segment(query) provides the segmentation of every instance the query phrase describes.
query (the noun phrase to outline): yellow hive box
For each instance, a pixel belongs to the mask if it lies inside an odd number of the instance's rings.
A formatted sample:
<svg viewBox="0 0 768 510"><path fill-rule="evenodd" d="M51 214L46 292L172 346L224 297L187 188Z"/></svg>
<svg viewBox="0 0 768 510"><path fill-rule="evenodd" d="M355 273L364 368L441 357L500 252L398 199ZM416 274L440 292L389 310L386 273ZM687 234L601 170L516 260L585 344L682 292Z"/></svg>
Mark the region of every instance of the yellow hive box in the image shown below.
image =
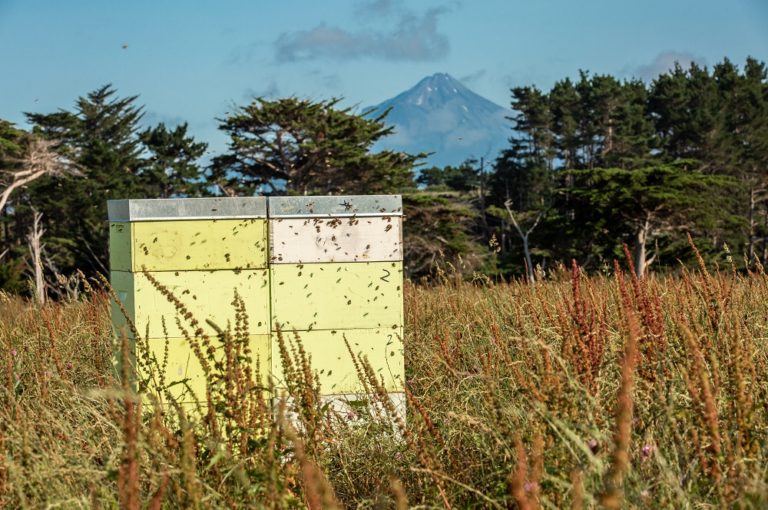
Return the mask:
<svg viewBox="0 0 768 510"><path fill-rule="evenodd" d="M291 343L296 344L298 338L305 352L311 359L311 365L318 374L322 395L345 395L362 392L364 388L348 348L347 341L355 356L363 355L369 362L378 380L383 379L385 388L389 391L401 391L404 383L404 360L401 328L395 329L370 329L324 330L280 333L285 347L289 349ZM285 375L281 360L278 333L272 333L272 373L278 385L282 387L285 383Z"/></svg>
<svg viewBox="0 0 768 510"><path fill-rule="evenodd" d="M177 318L181 320L182 327L192 336L196 328L177 310L176 306L148 278L153 278L183 304L206 335L216 335L216 326L224 331L230 324L233 329L236 324L234 301L235 291L243 299L248 317L249 334L270 334L269 274L267 269L241 271L175 271L136 273L112 271L111 283L142 338L179 338L185 335L178 325ZM119 327L125 320L119 308L113 303L113 323Z"/></svg>
<svg viewBox="0 0 768 510"><path fill-rule="evenodd" d="M267 237L266 198L230 198L139 200L109 201L111 282L129 319L136 325L140 338L130 340L140 368L148 356L165 366L163 375L174 397L186 403L204 397L206 381L200 364L189 342L201 342L197 330L208 337L215 350L216 359L222 359L224 352L217 337L218 331L236 327L237 319L233 302L236 293L242 298L247 316L247 331L252 360L260 359L264 375L269 374L271 345L270 328L269 272L267 268ZM113 303L113 322L119 335L126 333L125 317L117 304ZM161 375L155 365L150 374L157 380ZM136 348L136 343L148 346L148 353ZM164 293L170 293L177 302L172 302ZM145 371L138 376L149 376Z"/></svg>
<svg viewBox="0 0 768 510"><path fill-rule="evenodd" d="M110 222L110 263L112 271L141 272L143 267L148 271L174 271L266 268L267 248L266 219L247 219L156 221Z"/></svg>
<svg viewBox="0 0 768 510"><path fill-rule="evenodd" d="M144 352L141 346L135 350L140 366L145 366L148 362L152 369L148 371L144 370L139 372L140 377L147 377L150 373L155 385L161 384L159 377L163 372L165 386L176 401L188 403L205 401L207 387L205 372L189 341L185 339L175 338L171 339L150 339L140 345L146 345L148 351ZM223 387L228 365L231 373L238 367L244 372L250 370L253 383L264 387L271 368L271 340L269 335L250 335L247 346L240 345L240 359L233 355L229 363L226 362L226 351L221 341L217 338L211 338L210 342L215 348L214 362L209 362L209 379L214 386ZM193 339L204 354L206 350L201 339ZM251 351L248 355L250 361L246 360L245 349ZM220 362L223 366L217 367L215 362ZM233 344L231 352L236 352Z"/></svg>
<svg viewBox="0 0 768 510"><path fill-rule="evenodd" d="M401 262L365 262L356 263L276 264L271 266L272 292L272 322L287 330L397 328L402 327L403 313L403 296L402 292L403 278Z"/></svg>

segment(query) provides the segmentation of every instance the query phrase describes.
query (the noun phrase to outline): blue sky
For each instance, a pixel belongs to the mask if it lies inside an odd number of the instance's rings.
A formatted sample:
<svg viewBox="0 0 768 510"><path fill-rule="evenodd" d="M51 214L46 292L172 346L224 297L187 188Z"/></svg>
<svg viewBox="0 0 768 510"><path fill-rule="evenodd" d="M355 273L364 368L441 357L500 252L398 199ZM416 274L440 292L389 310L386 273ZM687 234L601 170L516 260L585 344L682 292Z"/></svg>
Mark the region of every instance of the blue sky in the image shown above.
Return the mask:
<svg viewBox="0 0 768 510"><path fill-rule="evenodd" d="M225 138L216 130L216 119L256 94L274 97L294 95L319 99L342 95L348 105L370 106L393 96L434 72L449 72L477 92L506 107L511 86L533 84L546 88L564 76L575 76L579 69L625 77L635 76L650 79L677 61L713 64L727 57L739 64L749 55L768 61L768 1L764 0L581 0L462 0L458 1L350 0L297 1L237 0L134 0L122 2L87 0L0 0L0 117L24 125L23 111L48 112L73 106L75 98L103 84L112 83L122 95L139 95L146 112L145 123L188 121L193 135L211 144L214 153L224 148Z"/></svg>

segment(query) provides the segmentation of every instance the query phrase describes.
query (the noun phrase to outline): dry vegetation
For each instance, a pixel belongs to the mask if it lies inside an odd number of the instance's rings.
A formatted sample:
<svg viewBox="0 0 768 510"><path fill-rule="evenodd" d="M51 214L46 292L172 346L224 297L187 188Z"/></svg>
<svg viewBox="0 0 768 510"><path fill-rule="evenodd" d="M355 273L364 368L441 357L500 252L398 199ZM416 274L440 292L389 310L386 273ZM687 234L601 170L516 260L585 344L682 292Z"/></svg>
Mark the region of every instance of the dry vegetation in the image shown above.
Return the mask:
<svg viewBox="0 0 768 510"><path fill-rule="evenodd" d="M218 338L200 339L195 348L208 363L209 391L196 419L188 407L137 397L113 375L107 295L93 291L83 300L37 307L18 298L3 296L0 311L0 507L123 508L301 507L424 508L650 508L765 507L768 503L765 465L768 416L768 277L763 273L708 272L703 266L675 277L634 279L629 271L587 278L578 268L562 268L542 284L444 281L436 286L407 286L405 351L408 382L408 422L399 421L364 359L357 359L358 372L368 388L371 405L357 410L355 418L326 412L317 394L311 364L291 334L281 349L298 418L287 421L283 402L272 408L266 402L257 363L243 347L247 316L238 298L239 322ZM163 395L164 383L153 360L137 356L150 376L141 385ZM186 327L194 334L194 317Z"/></svg>

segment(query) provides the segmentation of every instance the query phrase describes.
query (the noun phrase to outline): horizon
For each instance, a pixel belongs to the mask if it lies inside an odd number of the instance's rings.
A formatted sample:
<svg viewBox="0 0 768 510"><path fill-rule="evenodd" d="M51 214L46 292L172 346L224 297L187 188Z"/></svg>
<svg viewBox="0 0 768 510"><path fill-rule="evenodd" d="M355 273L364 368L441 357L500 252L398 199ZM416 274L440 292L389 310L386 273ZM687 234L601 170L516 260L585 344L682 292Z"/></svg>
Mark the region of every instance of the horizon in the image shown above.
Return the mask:
<svg viewBox="0 0 768 510"><path fill-rule="evenodd" d="M748 55L764 62L768 56L768 5L758 0L742 0L726 6L718 2L682 0L671 6L658 0L646 4L617 6L605 0L575 7L565 0L533 5L516 5L498 0L480 4L461 2L420 2L416 5L399 0L359 0L352 3L336 0L320 5L255 5L244 0L228 3L226 10L199 2L192 4L171 1L157 4L145 0L104 9L93 0L84 0L73 6L46 0L0 0L0 45L14 49L7 58L10 79L0 80L0 117L27 128L24 112L44 113L73 108L76 99L105 84L112 84L121 97L139 95L137 103L145 106L143 125L189 123L189 131L215 155L225 149L226 139L216 120L254 97L299 97L317 100L340 96L343 106L362 107L379 105L416 85L422 79L442 72L454 77L472 91L503 108L509 108L511 87L531 84L546 90L557 80L577 76L580 69L625 79L634 77L649 81L678 62L685 67L693 63L709 66L728 58L741 67Z"/></svg>

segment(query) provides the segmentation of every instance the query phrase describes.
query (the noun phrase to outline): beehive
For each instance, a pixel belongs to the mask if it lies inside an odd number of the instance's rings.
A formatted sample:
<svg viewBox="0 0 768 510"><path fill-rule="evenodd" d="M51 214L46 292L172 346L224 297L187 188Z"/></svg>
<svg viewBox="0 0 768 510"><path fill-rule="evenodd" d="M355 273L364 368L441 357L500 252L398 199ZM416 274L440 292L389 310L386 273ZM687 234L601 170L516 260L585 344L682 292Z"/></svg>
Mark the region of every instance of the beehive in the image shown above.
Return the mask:
<svg viewBox="0 0 768 510"><path fill-rule="evenodd" d="M168 349L167 382L182 381L172 393L183 402L198 401L205 391L205 379L187 338L199 326L203 335L212 335L236 321L233 303L235 291L243 299L248 317L251 353L262 362L261 373L272 376L279 388L284 383L278 347L278 329L288 343L299 337L320 377L321 389L324 395L349 395L363 389L348 349L364 355L392 394L402 391L404 373L402 344L403 324L402 209L400 196L331 196L323 197L235 198L137 200L109 201L111 281L126 314L135 325L140 338L147 338L149 351L160 359ZM115 303L112 318L117 332L136 342L125 323L124 314ZM170 291L199 323L194 328L162 290Z"/></svg>
<svg viewBox="0 0 768 510"><path fill-rule="evenodd" d="M147 339L148 350L161 360L167 345L169 362L166 371L166 382L171 384L176 398L185 402L197 401L205 394L205 379L184 333L195 338L195 330L156 285L161 285L177 297L199 322L204 334L216 336L216 327L223 329L235 322L233 300L236 292L244 301L249 317L249 337L252 354L269 363L270 352L270 288L269 284L266 199L262 197L245 198L212 198L109 201L111 283L140 336ZM132 344L136 341L126 326L123 313L113 303L113 322L119 334L128 335Z"/></svg>
<svg viewBox="0 0 768 510"><path fill-rule="evenodd" d="M401 391L403 386L403 366L402 335L403 331L402 204L400 196L325 196L321 197L270 197L269 202L270 274L272 302L273 353L277 351L277 329L282 330L288 338L297 335L320 375L321 391L327 395L343 395L356 393L362 388L344 338L355 353L365 355L390 392ZM279 359L274 356L272 370L279 383L282 374Z"/></svg>

